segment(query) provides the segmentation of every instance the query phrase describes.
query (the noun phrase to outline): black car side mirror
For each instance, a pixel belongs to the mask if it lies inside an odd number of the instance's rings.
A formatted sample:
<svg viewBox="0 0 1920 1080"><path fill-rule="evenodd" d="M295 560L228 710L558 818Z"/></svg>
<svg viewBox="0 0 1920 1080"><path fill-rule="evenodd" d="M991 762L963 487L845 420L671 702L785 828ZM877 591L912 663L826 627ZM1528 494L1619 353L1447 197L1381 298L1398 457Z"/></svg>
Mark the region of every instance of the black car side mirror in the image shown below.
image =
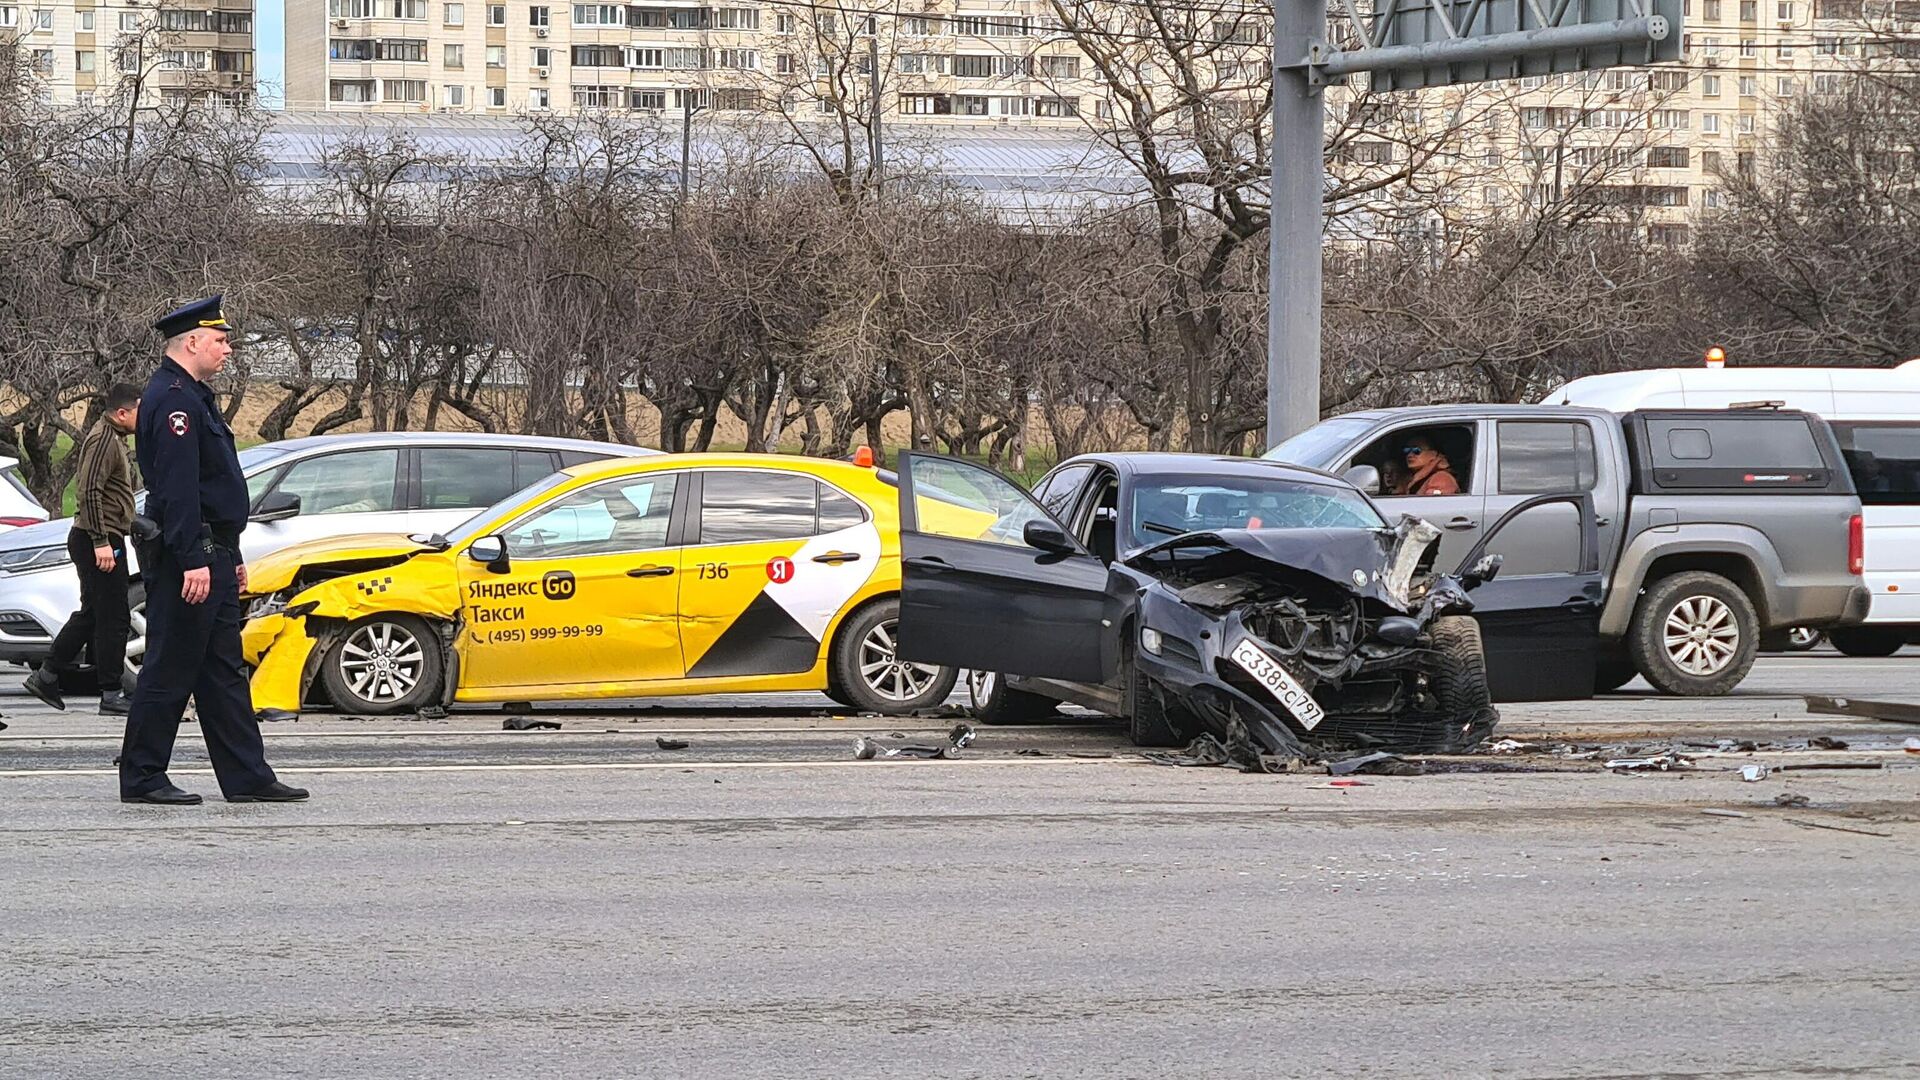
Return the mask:
<svg viewBox="0 0 1920 1080"><path fill-rule="evenodd" d="M1460 579L1463 586L1468 589L1472 589L1482 584L1492 581L1498 576L1504 561L1503 554L1489 553L1484 555L1462 574Z"/></svg>
<svg viewBox="0 0 1920 1080"><path fill-rule="evenodd" d="M255 512L250 517L251 522L270 522L288 519L299 515L301 511L301 498L298 494L281 491L273 491L264 496Z"/></svg>
<svg viewBox="0 0 1920 1080"><path fill-rule="evenodd" d="M1360 464L1347 469L1341 477L1354 487L1369 495L1379 495L1381 486L1381 477L1378 469L1374 465Z"/></svg>
<svg viewBox="0 0 1920 1080"><path fill-rule="evenodd" d="M1028 545L1053 554L1073 554L1078 552L1078 547L1066 533L1051 521L1039 520L1029 520L1023 528L1023 539Z"/></svg>
<svg viewBox="0 0 1920 1080"><path fill-rule="evenodd" d="M496 535L478 538L467 547L467 555L474 561L485 564L489 570L495 573L506 573L510 567L503 537Z"/></svg>

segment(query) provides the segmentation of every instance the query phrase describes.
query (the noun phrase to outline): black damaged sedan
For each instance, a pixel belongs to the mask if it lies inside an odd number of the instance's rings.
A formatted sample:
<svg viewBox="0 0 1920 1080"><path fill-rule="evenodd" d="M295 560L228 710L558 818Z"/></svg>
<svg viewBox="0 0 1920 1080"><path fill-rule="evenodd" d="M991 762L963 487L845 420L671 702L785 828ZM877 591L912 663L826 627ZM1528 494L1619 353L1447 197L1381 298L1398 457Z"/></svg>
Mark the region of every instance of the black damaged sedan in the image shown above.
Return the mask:
<svg viewBox="0 0 1920 1080"><path fill-rule="evenodd" d="M1493 729L1496 702L1591 697L1603 587L1592 501L1577 493L1539 495L1508 510L1458 568L1435 569L1440 528L1411 516L1390 524L1362 492L1342 478L1279 462L1185 454L1121 453L1076 457L1054 468L1029 494L1013 481L975 464L937 455L904 454L900 471L903 578L898 658L969 668L976 712L990 724L1037 719L1067 701L1124 719L1139 746L1174 746L1204 733L1274 754L1309 757L1358 748L1443 752L1470 749ZM1567 527L1565 571L1499 578L1498 532L1520 514L1553 515Z"/></svg>

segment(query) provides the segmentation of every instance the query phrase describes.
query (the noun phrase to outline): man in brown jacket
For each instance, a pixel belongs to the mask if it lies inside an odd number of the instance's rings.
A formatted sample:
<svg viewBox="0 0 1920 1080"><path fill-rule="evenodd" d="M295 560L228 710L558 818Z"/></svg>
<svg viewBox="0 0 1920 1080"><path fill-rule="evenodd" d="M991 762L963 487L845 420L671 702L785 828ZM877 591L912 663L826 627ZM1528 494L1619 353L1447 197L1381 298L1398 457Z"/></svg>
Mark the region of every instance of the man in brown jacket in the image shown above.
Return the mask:
<svg viewBox="0 0 1920 1080"><path fill-rule="evenodd" d="M126 540L134 514L134 487L123 439L135 430L142 389L122 382L106 391L103 414L86 434L78 451L77 512L66 546L80 576L81 605L56 636L49 658L26 680L26 689L45 703L64 710L60 675L74 664L82 647L89 647L100 690L100 714L127 715L130 700L121 685L130 626L129 583Z"/></svg>

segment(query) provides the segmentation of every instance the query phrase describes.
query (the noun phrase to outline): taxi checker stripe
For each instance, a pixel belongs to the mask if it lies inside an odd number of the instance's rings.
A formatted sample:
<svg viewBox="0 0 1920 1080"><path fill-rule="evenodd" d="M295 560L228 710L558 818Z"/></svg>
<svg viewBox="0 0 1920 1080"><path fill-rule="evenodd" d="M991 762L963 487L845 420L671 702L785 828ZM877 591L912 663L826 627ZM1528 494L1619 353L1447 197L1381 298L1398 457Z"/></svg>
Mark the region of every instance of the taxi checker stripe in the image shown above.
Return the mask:
<svg viewBox="0 0 1920 1080"><path fill-rule="evenodd" d="M390 574L376 581L372 580L358 582L357 586L365 595L371 595L377 592L383 593L388 591L394 579Z"/></svg>

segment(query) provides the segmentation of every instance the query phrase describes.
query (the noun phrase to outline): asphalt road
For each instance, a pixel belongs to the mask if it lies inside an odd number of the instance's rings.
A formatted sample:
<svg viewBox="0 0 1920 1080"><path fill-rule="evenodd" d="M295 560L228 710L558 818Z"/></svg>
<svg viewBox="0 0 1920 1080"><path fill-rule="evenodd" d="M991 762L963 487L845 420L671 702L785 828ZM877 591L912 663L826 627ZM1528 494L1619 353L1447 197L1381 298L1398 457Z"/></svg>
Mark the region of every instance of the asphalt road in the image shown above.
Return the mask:
<svg viewBox="0 0 1920 1080"><path fill-rule="evenodd" d="M1860 1077L1920 1075L1920 1036L1912 1022L1920 965L1912 902L1920 881L1920 762L1899 747L1917 728L1807 715L1791 691L1920 700L1920 655L1867 661L1820 654L1766 659L1740 695L1707 703L1618 694L1586 704L1506 707L1506 732L1527 740L1682 746L1697 755L1690 772L1623 776L1561 753L1435 762L1433 772L1334 789L1326 776L1260 776L1146 765L1100 722L986 730L958 761L853 761L855 733L935 740L949 721L845 718L813 698L543 712L561 731L501 732L499 712L460 713L444 722L311 717L268 730L270 757L316 799L296 806L133 807L113 800L114 724L0 697L0 988L0 1076L707 1077L1237 1076ZM174 778L211 794L193 727L186 727ZM1739 765L1878 763L1880 769L1783 771L1743 784ZM1715 753L1716 737L1759 739L1759 753ZM1847 751L1803 750L1820 733L1847 739ZM1805 808L1775 807L1779 794L1807 795Z"/></svg>

